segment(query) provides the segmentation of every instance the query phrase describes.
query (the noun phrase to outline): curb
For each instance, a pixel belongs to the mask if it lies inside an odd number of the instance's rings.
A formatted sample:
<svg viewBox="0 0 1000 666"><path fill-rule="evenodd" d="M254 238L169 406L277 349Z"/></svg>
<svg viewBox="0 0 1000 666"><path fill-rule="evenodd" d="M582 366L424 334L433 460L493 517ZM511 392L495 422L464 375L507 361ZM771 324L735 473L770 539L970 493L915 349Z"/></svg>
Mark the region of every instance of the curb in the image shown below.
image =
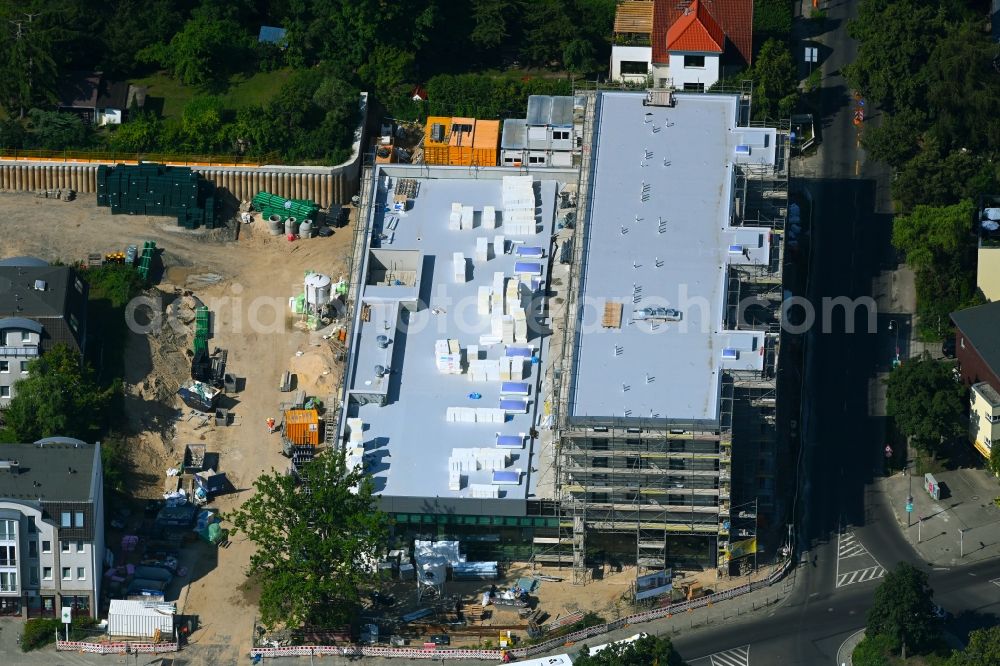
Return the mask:
<svg viewBox="0 0 1000 666"><path fill-rule="evenodd" d="M840 646L837 651L836 662L839 666L853 666L852 654L857 645L864 637L865 633L865 629L860 629L848 637Z"/></svg>

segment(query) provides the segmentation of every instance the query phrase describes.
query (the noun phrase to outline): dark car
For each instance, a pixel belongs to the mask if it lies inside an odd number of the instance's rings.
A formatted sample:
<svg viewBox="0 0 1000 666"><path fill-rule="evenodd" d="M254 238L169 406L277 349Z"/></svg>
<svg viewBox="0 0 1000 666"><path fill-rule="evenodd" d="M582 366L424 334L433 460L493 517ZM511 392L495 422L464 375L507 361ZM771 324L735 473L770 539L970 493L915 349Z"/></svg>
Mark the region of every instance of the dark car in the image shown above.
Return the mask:
<svg viewBox="0 0 1000 666"><path fill-rule="evenodd" d="M445 634L430 635L430 641L436 645L441 646L445 646L450 645L450 637Z"/></svg>

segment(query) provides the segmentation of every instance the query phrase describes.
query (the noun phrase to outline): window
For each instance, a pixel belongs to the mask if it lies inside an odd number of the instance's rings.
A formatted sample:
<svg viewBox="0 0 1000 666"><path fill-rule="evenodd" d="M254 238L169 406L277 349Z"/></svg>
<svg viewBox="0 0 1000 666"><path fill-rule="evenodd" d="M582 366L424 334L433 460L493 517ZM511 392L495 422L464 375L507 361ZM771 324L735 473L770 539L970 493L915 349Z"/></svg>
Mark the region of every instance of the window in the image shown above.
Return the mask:
<svg viewBox="0 0 1000 666"><path fill-rule="evenodd" d="M21 334L21 341L24 342L30 342L31 338L31 333L28 331L22 331Z"/></svg>
<svg viewBox="0 0 1000 666"><path fill-rule="evenodd" d="M704 92L705 87L704 83L699 83L685 82L684 85L684 91L693 92Z"/></svg>
<svg viewBox="0 0 1000 666"><path fill-rule="evenodd" d="M69 316L69 325L71 329L74 333L78 333L78 321L75 315L71 313Z"/></svg>
<svg viewBox="0 0 1000 666"><path fill-rule="evenodd" d="M684 58L684 68L705 68L705 56L701 55L695 56L690 55L686 55Z"/></svg>
<svg viewBox="0 0 1000 666"><path fill-rule="evenodd" d="M504 163L507 164L511 164L515 161L513 157L509 157L509 156L504 158Z"/></svg>
<svg viewBox="0 0 1000 666"><path fill-rule="evenodd" d="M38 558L38 547L37 541L33 540L29 540L29 558Z"/></svg>
<svg viewBox="0 0 1000 666"><path fill-rule="evenodd" d="M43 580L52 580L53 573L52 571L52 567L42 567L42 576Z"/></svg>
<svg viewBox="0 0 1000 666"><path fill-rule="evenodd" d="M71 542L67 540L60 540L61 548L61 553L71 553Z"/></svg>
<svg viewBox="0 0 1000 666"><path fill-rule="evenodd" d="M36 534L37 530L34 520L29 518L27 525L27 534Z"/></svg>
<svg viewBox="0 0 1000 666"><path fill-rule="evenodd" d="M28 366L29 362L24 360L23 360L21 361L20 362L20 371L23 375L24 374L28 373Z"/></svg>
<svg viewBox="0 0 1000 666"><path fill-rule="evenodd" d="M17 566L16 553L16 546L13 545L5 546L0 546L0 566Z"/></svg>
<svg viewBox="0 0 1000 666"><path fill-rule="evenodd" d="M0 372L4 373L8 373L9 371L9 361L0 361Z"/></svg>
<svg viewBox="0 0 1000 666"><path fill-rule="evenodd" d="M37 568L31 567L29 570L29 585L36 587L39 585L39 572Z"/></svg>
<svg viewBox="0 0 1000 666"><path fill-rule="evenodd" d="M570 130L553 130L553 140L570 140Z"/></svg>
<svg viewBox="0 0 1000 666"><path fill-rule="evenodd" d="M620 71L622 75L645 75L648 73L649 65L647 62L641 61L621 61L620 66Z"/></svg>
<svg viewBox="0 0 1000 666"><path fill-rule="evenodd" d="M75 512L75 520L74 527L80 528L84 528L84 513L80 511Z"/></svg>
<svg viewBox="0 0 1000 666"><path fill-rule="evenodd" d="M72 580L72 574L71 567L62 567L62 580Z"/></svg>
<svg viewBox="0 0 1000 666"><path fill-rule="evenodd" d="M51 542L47 540L43 540L42 543L42 552L45 553L51 553Z"/></svg>
<svg viewBox="0 0 1000 666"><path fill-rule="evenodd" d="M591 466L595 468L608 468L608 457L593 457L591 462Z"/></svg>
<svg viewBox="0 0 1000 666"><path fill-rule="evenodd" d="M12 520L0 520L0 540L13 540L17 539L16 528L16 521Z"/></svg>
<svg viewBox="0 0 1000 666"><path fill-rule="evenodd" d="M0 397L10 397L10 386L0 386Z"/></svg>
<svg viewBox="0 0 1000 666"><path fill-rule="evenodd" d="M17 592L17 572L0 572L0 592Z"/></svg>
<svg viewBox="0 0 1000 666"><path fill-rule="evenodd" d="M83 291L83 285L82 281L78 278L76 278L75 281L75 285L74 285L77 291L82 295Z"/></svg>
<svg viewBox="0 0 1000 666"><path fill-rule="evenodd" d="M84 541L82 540L77 540L76 545L76 552L79 553L84 553L85 551L84 545Z"/></svg>
<svg viewBox="0 0 1000 666"><path fill-rule="evenodd" d="M77 580L85 580L86 578L86 571L85 567L77 567Z"/></svg>
<svg viewBox="0 0 1000 666"><path fill-rule="evenodd" d="M529 164L545 164L545 156L529 156Z"/></svg>
<svg viewBox="0 0 1000 666"><path fill-rule="evenodd" d="M71 512L61 512L60 521L60 527L64 528L68 528L72 527L72 516Z"/></svg>

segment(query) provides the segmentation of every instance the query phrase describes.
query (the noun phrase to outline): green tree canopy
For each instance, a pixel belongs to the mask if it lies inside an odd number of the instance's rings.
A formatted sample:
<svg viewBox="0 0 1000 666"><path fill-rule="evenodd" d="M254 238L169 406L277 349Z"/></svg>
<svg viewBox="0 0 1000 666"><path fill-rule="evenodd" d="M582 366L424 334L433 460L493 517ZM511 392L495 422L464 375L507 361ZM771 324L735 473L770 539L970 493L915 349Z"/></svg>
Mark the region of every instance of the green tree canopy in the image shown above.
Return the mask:
<svg viewBox="0 0 1000 666"><path fill-rule="evenodd" d="M970 631L968 644L963 650L954 652L948 661L946 666L994 666L1000 663L1000 625L987 628Z"/></svg>
<svg viewBox="0 0 1000 666"><path fill-rule="evenodd" d="M894 418L896 425L902 434L911 438L916 447L934 453L943 451L943 446L965 434L965 388L952 377L952 364L931 359L927 354L920 357L908 360L890 373L887 383L887 414Z"/></svg>
<svg viewBox="0 0 1000 666"><path fill-rule="evenodd" d="M875 592L873 602L868 612L866 630L874 635L881 635L891 638L894 646L912 652L917 652L931 646L941 633L939 623L933 612L932 591L927 582L927 574L904 562L887 574Z"/></svg>
<svg viewBox="0 0 1000 666"><path fill-rule="evenodd" d="M670 639L647 635L633 642L612 644L590 657L584 644L581 655L573 663L578 666L685 666L685 663L674 649Z"/></svg>
<svg viewBox="0 0 1000 666"><path fill-rule="evenodd" d="M29 119L29 133L35 145L42 148L52 150L60 150L68 148L83 147L90 141L90 130L84 123L80 116L73 113L31 109L28 115Z"/></svg>
<svg viewBox="0 0 1000 666"><path fill-rule="evenodd" d="M13 397L4 415L7 426L17 441L28 442L51 436L66 436L93 442L104 424L107 408L118 385L102 389L98 386L88 365L82 364L79 355L66 345L59 344L28 363L28 377L16 383Z"/></svg>
<svg viewBox="0 0 1000 666"><path fill-rule="evenodd" d="M775 39L769 39L761 48L750 71L750 75L754 83L753 97L754 117L760 119L772 119L787 118L793 111L798 99L796 65L786 43Z"/></svg>
<svg viewBox="0 0 1000 666"><path fill-rule="evenodd" d="M954 205L938 207L918 205L909 215L896 216L893 225L893 244L906 254L907 263L917 270L933 268L938 262L961 251L971 237L971 228L974 205L971 200L966 200Z"/></svg>
<svg viewBox="0 0 1000 666"><path fill-rule="evenodd" d="M344 457L339 453L328 450L304 466L301 486L293 476L277 471L260 476L254 483L254 494L230 517L237 530L255 544L256 550L250 561L248 576L258 580L261 587L260 610L264 625L313 623L328 626L337 626L349 622L362 595L376 579L375 559L387 536L387 518L374 505L371 479L357 469L344 474Z"/></svg>
<svg viewBox="0 0 1000 666"><path fill-rule="evenodd" d="M207 4L197 7L181 30L172 37L168 43L161 43L142 49L137 56L141 61L159 64L168 68L175 77L185 84L200 86L225 79L244 64L252 42L243 27L231 16L214 5Z"/></svg>

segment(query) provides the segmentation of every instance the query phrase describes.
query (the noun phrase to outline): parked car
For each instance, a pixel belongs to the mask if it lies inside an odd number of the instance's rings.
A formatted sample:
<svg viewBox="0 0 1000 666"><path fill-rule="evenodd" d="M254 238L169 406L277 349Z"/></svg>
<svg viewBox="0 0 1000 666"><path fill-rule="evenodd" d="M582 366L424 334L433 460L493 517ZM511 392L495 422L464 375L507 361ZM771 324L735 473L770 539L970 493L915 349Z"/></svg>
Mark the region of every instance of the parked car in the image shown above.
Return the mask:
<svg viewBox="0 0 1000 666"><path fill-rule="evenodd" d="M450 637L445 634L438 634L430 636L430 641L436 645L441 646L445 646L450 645Z"/></svg>
<svg viewBox="0 0 1000 666"><path fill-rule="evenodd" d="M951 614L940 606L938 605L934 605L932 610L933 616L942 621L950 619Z"/></svg>

